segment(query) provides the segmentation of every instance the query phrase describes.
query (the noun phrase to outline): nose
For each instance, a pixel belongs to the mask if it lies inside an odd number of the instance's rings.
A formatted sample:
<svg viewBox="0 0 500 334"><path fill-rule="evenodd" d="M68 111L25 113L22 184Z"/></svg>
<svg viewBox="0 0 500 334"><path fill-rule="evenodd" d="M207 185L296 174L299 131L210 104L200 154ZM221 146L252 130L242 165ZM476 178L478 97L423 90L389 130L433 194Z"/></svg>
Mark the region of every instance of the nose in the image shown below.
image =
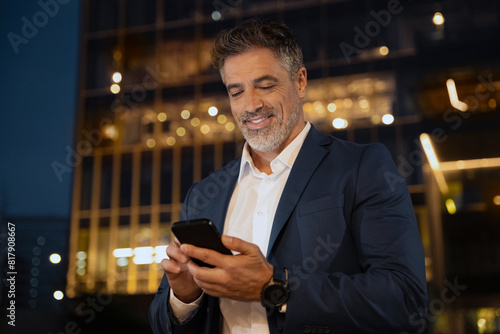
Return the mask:
<svg viewBox="0 0 500 334"><path fill-rule="evenodd" d="M257 90L255 89L248 89L245 95L245 108L247 112L253 112L263 107L264 103L261 96Z"/></svg>

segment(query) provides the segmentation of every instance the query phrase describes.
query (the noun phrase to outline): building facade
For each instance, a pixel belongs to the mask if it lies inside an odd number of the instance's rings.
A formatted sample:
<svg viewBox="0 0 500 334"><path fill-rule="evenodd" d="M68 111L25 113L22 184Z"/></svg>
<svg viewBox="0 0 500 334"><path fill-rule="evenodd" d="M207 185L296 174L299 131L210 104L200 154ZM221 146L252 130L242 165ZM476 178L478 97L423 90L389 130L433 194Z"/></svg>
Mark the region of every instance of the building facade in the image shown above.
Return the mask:
<svg viewBox="0 0 500 334"><path fill-rule="evenodd" d="M442 216L447 193L438 193L432 173L426 172L427 160L420 139L421 133L428 132L435 142L440 128L445 133L479 132L473 127L450 128L460 120L479 126L498 122L498 67L495 62L499 47L487 49L485 45L499 36L484 37L499 28L499 5L494 1L419 1L349 1L253 0L177 1L83 0L79 105L77 133L74 149L74 188L71 227L67 295L71 297L98 291L120 295L151 294L155 292L163 274L159 264L172 237L169 226L178 218L183 199L191 185L238 156L242 148L243 140L232 119L227 96L218 73L212 68L209 51L216 33L252 17L285 22L294 30L303 49L309 83L303 107L307 119L320 130L346 140L364 143L379 141L387 146L402 175L392 177L387 182L408 182L425 249L429 287L439 295L447 276L445 251L437 246L435 219ZM487 99L464 101L471 119L465 119L450 96L457 91L464 97L482 84L491 94ZM450 313L434 310L434 320L430 319L435 332L447 333L453 326ZM455 91L447 89L447 78L455 78ZM471 51L472 47L481 47L481 56ZM465 30L461 20L467 18L469 25ZM478 113L490 119L478 119ZM478 309L469 310L478 317ZM433 210L431 199L439 210ZM495 307L489 301L484 307Z"/></svg>

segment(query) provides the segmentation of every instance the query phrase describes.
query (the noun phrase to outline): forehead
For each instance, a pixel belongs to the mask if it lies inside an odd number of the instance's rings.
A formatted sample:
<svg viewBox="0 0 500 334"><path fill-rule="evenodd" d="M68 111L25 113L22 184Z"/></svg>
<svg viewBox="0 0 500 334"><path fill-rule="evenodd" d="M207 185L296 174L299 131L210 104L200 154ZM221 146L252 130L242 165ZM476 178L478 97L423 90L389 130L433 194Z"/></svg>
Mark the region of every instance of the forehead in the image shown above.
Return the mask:
<svg viewBox="0 0 500 334"><path fill-rule="evenodd" d="M272 51L266 48L260 48L256 49L252 49L244 53L227 57L221 72L222 78L225 84L250 80L266 75L271 75L277 77L286 76L289 74L280 60L276 57Z"/></svg>

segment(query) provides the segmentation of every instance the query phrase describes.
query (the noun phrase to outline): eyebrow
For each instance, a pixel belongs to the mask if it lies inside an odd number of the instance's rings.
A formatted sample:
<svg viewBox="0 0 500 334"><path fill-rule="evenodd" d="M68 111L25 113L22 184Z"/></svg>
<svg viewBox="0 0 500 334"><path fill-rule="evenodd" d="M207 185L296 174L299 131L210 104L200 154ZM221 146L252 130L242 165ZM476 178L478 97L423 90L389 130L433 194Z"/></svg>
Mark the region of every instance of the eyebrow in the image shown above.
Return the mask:
<svg viewBox="0 0 500 334"><path fill-rule="evenodd" d="M270 75L266 75L262 76L251 81L253 85L258 85L265 81L270 81L274 83L278 83L279 81L279 79L274 76ZM234 88L239 88L243 87L243 84L241 83L236 83L232 84L228 84L226 87L227 91L228 91Z"/></svg>

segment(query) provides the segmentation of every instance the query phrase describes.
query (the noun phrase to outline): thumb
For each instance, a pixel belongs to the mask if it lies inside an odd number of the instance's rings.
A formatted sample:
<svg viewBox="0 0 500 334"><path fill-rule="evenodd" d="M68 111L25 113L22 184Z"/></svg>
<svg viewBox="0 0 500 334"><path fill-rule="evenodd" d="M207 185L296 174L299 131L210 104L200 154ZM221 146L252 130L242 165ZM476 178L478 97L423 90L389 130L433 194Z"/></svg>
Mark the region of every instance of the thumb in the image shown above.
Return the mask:
<svg viewBox="0 0 500 334"><path fill-rule="evenodd" d="M257 246L251 243L245 241L239 238L225 235L222 236L222 241L224 245L225 246L229 249L233 251L239 252L241 254L248 254L254 251L255 247L259 248Z"/></svg>

